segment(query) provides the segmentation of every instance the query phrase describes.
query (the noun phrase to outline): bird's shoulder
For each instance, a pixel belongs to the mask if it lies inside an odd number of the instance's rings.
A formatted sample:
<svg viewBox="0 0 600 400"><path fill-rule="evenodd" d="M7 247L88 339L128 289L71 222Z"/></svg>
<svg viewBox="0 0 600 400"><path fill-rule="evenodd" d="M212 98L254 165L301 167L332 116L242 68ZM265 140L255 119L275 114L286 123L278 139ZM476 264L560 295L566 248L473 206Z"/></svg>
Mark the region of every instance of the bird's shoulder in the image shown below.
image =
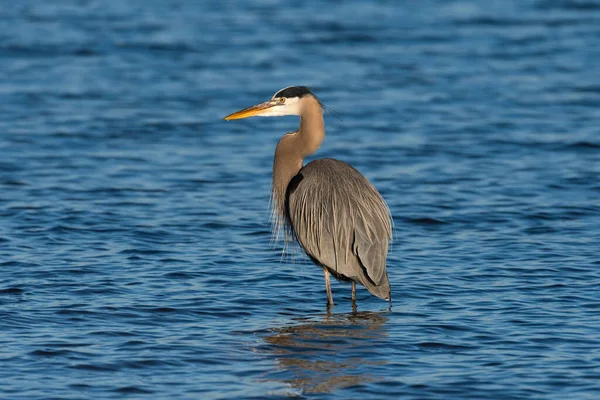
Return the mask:
<svg viewBox="0 0 600 400"><path fill-rule="evenodd" d="M332 158L322 158L311 161L302 168L300 172L306 174L314 174L320 177L327 178L335 177L339 175L346 175L350 174L353 175L357 174L362 176L361 173L349 164L343 161Z"/></svg>
<svg viewBox="0 0 600 400"><path fill-rule="evenodd" d="M377 190L367 178L363 174L346 162L331 158L325 158L312 161L303 167L290 183L290 194L296 190L301 188L326 200L332 196L336 196L344 198L354 199L361 205L370 205L383 203L381 196Z"/></svg>

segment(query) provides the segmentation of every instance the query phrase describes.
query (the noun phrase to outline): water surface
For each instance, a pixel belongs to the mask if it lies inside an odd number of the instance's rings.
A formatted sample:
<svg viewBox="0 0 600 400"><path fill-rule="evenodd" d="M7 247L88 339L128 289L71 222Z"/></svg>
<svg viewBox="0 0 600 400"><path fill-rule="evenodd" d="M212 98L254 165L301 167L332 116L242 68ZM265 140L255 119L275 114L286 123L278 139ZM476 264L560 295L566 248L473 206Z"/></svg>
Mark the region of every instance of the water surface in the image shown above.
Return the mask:
<svg viewBox="0 0 600 400"><path fill-rule="evenodd" d="M224 2L62 1L54 2L4 2L0 10L0 103L0 397L8 399L235 398L445 398L594 399L600 397L600 74L600 4L581 0L368 2L249 1L235 5ZM349 162L367 176L383 194L394 215L395 239L388 263L394 307L359 289L357 314L351 311L349 285L334 283L336 305L328 315L322 273L296 249L282 254L282 244L271 242L268 206L272 157L278 138L298 125L295 117L222 122L223 115L267 99L281 87L306 84L342 118L326 117L327 138L315 157L334 157Z"/></svg>

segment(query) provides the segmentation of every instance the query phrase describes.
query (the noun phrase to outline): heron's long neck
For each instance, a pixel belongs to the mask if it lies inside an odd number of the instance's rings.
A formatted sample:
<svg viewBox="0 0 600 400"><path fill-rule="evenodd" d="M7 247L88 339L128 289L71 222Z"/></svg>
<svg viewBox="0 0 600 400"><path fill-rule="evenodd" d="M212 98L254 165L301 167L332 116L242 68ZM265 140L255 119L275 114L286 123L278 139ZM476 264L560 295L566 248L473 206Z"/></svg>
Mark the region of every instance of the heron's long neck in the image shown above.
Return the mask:
<svg viewBox="0 0 600 400"><path fill-rule="evenodd" d="M300 127L298 131L286 134L279 142L276 148L273 169L273 207L276 214L276 218L282 221L285 217L285 198L287 186L292 178L299 172L303 165L303 161L305 157L315 152L320 146L325 136L323 116L321 106L317 100L312 96L308 98L302 99L303 105L300 117L301 117Z"/></svg>

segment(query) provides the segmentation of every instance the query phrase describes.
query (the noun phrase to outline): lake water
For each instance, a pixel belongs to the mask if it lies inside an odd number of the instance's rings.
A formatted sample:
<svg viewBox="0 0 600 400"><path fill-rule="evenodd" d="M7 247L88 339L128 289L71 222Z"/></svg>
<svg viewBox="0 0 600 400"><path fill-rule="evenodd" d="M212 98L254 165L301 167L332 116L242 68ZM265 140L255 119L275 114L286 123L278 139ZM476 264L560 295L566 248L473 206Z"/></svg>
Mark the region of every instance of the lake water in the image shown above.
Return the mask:
<svg viewBox="0 0 600 400"><path fill-rule="evenodd" d="M417 2L249 1L236 3L217 1L2 1L0 16L0 397L7 399L248 399L297 397L315 399L380 398L425 399L598 399L600 388L600 3L593 0L421 1ZM349 162L369 178L385 197L394 216L395 240L387 262L394 302L392 307L358 287L358 312L352 313L349 284L333 283L335 306L328 314L322 273L297 249L282 254L282 244L271 240L268 205L273 151L281 134L297 129L297 118L263 118L225 122L222 116L262 101L288 85L307 85L342 118L326 117L327 138L314 157L333 157Z"/></svg>

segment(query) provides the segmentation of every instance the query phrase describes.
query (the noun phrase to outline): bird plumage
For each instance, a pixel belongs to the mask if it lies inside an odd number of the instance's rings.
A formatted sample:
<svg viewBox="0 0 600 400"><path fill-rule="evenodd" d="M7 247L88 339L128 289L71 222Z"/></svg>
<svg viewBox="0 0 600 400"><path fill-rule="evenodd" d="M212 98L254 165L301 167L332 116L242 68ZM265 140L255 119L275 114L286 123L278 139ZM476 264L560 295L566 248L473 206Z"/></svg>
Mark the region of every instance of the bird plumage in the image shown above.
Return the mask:
<svg viewBox="0 0 600 400"><path fill-rule="evenodd" d="M381 196L369 181L355 169L346 163L333 159L318 159L307 164L293 177L288 186L286 196L286 217L299 243L309 256L321 266L328 269L337 279L351 280L362 284L373 294L387 301L390 297L390 287L386 267L388 244L392 236L392 227L388 208Z"/></svg>

